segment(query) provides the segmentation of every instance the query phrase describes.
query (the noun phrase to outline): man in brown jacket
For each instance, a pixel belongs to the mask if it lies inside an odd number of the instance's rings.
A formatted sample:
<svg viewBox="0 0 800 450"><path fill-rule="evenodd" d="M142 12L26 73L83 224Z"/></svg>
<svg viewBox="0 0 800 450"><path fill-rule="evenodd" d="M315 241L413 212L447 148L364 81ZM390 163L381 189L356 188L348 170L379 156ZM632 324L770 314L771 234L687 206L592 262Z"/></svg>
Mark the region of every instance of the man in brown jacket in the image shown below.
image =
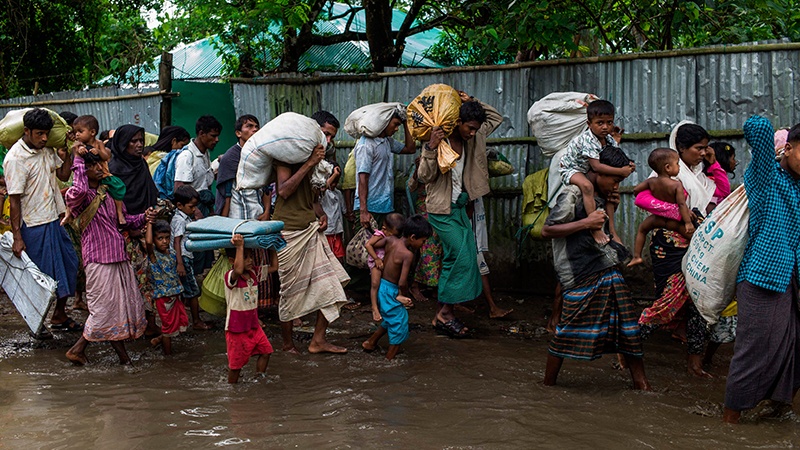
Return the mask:
<svg viewBox="0 0 800 450"><path fill-rule="evenodd" d="M426 204L429 221L441 239L443 250L442 272L439 279L438 292L439 308L433 323L437 330L456 338L466 337L468 331L462 322L453 315L453 305L473 300L482 293L481 277L477 264L477 256L474 233L465 208L468 202L490 193L486 153L486 139L503 121L502 115L489 105L480 102L460 91L462 102L459 122L449 138L452 149L460 155L456 167L442 174L437 162L439 144L445 138L443 130L437 128L432 131L430 140L423 148L417 175L419 181L425 183L427 188Z"/></svg>

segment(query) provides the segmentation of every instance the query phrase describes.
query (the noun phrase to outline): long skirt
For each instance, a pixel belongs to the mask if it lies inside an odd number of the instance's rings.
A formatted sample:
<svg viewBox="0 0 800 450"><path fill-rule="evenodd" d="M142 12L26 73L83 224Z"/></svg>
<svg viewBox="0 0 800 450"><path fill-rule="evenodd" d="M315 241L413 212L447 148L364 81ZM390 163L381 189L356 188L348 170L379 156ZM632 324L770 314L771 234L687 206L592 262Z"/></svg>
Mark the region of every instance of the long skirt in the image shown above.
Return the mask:
<svg viewBox="0 0 800 450"><path fill-rule="evenodd" d="M442 258L443 254L441 241L435 231L423 244L419 251L419 256L415 272L414 281L429 287L434 287L438 286L440 273L442 268ZM421 184L414 193L415 197L414 204L416 212L427 219L426 196L425 186Z"/></svg>
<svg viewBox="0 0 800 450"><path fill-rule="evenodd" d="M451 213L447 215L428 213L428 220L440 238L443 251L442 268L438 284L438 302L450 304L461 303L473 300L482 293L482 283L477 261L477 253L475 236L464 206L460 203L451 205ZM467 195L462 192L462 198Z"/></svg>
<svg viewBox="0 0 800 450"><path fill-rule="evenodd" d="M594 360L606 353L621 353L637 357L643 355L636 314L631 294L620 272L614 267L586 278L575 287L563 290L563 310L555 334L549 345L549 353L555 356L584 360Z"/></svg>
<svg viewBox="0 0 800 450"><path fill-rule="evenodd" d="M116 263L106 264L90 263L86 265L87 286L86 299L90 313L84 327L83 336L89 341L120 341L137 338L142 336L147 325L142 297L133 270L128 260Z"/></svg>
<svg viewBox="0 0 800 450"><path fill-rule="evenodd" d="M319 222L311 222L307 230L283 231L287 246L278 253L280 284L279 319L286 322L319 310L330 323L339 318L339 308L347 302L343 287L349 282L350 278L332 252L323 233L319 232Z"/></svg>
<svg viewBox="0 0 800 450"><path fill-rule="evenodd" d="M26 253L41 271L57 281L57 298L65 298L75 295L79 263L77 255L66 231L60 224L58 220L49 223L32 227L23 224L21 228L21 234L26 246Z"/></svg>
<svg viewBox="0 0 800 450"><path fill-rule="evenodd" d="M725 406L736 411L741 411L753 408L761 401L768 399L784 403L791 404L793 391L800 388L800 318L796 301L797 290L791 284L786 292L780 293L764 289L745 281L737 285L738 313L738 324L735 344L726 385Z"/></svg>

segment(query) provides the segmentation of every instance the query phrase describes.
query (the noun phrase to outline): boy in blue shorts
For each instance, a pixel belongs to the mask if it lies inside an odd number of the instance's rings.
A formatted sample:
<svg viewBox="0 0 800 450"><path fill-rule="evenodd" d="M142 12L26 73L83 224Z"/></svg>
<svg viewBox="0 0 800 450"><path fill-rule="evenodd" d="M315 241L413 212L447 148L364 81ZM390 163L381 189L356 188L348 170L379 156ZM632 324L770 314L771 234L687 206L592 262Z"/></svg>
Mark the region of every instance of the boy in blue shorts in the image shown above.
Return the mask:
<svg viewBox="0 0 800 450"><path fill-rule="evenodd" d="M431 226L426 219L419 215L415 215L405 221L401 238L393 237L387 237L385 248L384 265L377 296L379 310L383 320L381 324L373 335L361 345L366 352L374 351L380 338L388 333L390 345L386 355L386 360L392 360L398 352L401 344L408 338L409 330L407 307L413 306L408 290L408 276L414 257L414 251L420 248L433 231Z"/></svg>

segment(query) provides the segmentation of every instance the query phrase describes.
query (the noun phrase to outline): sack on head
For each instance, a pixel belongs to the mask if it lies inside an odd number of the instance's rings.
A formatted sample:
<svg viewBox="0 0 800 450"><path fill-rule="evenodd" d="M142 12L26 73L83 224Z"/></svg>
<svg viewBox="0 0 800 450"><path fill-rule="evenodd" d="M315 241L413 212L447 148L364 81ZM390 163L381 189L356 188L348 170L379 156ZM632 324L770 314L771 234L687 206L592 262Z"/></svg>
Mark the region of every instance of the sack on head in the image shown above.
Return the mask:
<svg viewBox="0 0 800 450"><path fill-rule="evenodd" d="M398 115L403 118L405 111L405 106L401 103L394 102L392 103L377 103L363 106L350 114L345 121L344 129L346 133L355 139L357 139L363 136L371 138L379 136L389 124L392 118Z"/></svg>
<svg viewBox="0 0 800 450"><path fill-rule="evenodd" d="M26 108L24 109L9 111L6 115L0 122L0 144L9 149L24 135L24 125L23 118L26 113L35 108ZM66 136L71 129L64 119L57 113L45 108L41 108L47 111L53 120L54 124L48 136L47 146L54 148L64 148L67 144Z"/></svg>
<svg viewBox="0 0 800 450"><path fill-rule="evenodd" d="M429 141L431 132L434 127L441 127L446 137L450 136L457 124L460 116L461 101L458 91L448 85L440 84L434 84L425 88L411 103L407 109L407 121L406 125L414 138L420 141ZM459 155L455 152L447 141L443 141L438 148L438 162L441 173L446 173L455 166Z"/></svg>
<svg viewBox="0 0 800 450"><path fill-rule="evenodd" d="M532 133L537 138L537 143L545 156L549 157L566 147L573 138L588 129L586 109L588 103L598 98L592 94L573 92L554 92L544 97L533 104L527 113L527 117Z"/></svg>

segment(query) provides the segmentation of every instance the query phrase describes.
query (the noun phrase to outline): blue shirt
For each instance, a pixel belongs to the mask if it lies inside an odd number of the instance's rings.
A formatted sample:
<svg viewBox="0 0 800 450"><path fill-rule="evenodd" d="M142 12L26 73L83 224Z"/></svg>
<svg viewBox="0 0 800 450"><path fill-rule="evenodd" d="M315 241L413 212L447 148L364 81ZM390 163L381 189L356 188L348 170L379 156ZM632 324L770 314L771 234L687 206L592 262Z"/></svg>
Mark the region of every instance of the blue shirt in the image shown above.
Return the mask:
<svg viewBox="0 0 800 450"><path fill-rule="evenodd" d="M750 213L747 247L738 273L737 282L746 281L765 289L782 293L786 291L797 268L799 256L798 247L800 236L800 182L792 177L774 158L774 131L770 122L765 118L754 115L749 118L744 125L744 136L752 150L752 160L744 175L744 183L747 194Z"/></svg>
<svg viewBox="0 0 800 450"><path fill-rule="evenodd" d="M361 137L354 148L354 152L356 167L356 196L354 204L354 210L361 210L358 192L360 182L358 174L363 173L370 174L369 180L367 202L367 211L374 213L386 213L393 212L394 177L393 168L393 155L403 151L406 146L390 137L382 138L375 138Z"/></svg>

